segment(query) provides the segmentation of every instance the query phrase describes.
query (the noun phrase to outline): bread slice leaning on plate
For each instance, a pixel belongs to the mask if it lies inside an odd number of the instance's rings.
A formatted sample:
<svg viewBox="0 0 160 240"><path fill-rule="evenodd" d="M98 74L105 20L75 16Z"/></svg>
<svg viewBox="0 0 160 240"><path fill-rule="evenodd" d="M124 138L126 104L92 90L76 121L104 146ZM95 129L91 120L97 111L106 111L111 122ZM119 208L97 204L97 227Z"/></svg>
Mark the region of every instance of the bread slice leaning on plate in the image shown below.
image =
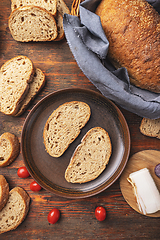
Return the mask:
<svg viewBox="0 0 160 240"><path fill-rule="evenodd" d="M109 136L108 134L103 128L99 127L96 127L89 130L82 139L80 144L77 147L74 152L72 156L69 164L65 172L65 178L68 182L75 183L85 183L95 179L96 178L103 172L107 165L109 161L111 155L112 149L111 141Z"/></svg>

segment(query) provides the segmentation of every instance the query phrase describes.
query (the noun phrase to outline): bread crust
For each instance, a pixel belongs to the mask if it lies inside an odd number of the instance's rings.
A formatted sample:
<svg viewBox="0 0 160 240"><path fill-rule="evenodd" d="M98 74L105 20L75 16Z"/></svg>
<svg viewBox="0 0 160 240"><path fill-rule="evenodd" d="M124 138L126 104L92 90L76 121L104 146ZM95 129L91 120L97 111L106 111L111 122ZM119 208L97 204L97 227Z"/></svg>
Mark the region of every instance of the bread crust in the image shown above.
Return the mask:
<svg viewBox="0 0 160 240"><path fill-rule="evenodd" d="M20 144L17 136L8 132L3 133L0 137L0 143L2 146L4 150L7 155L6 157L2 151L0 154L1 155L0 158L0 167L4 167L9 165L18 157L20 150ZM10 150L8 150L6 146L5 147L6 143L3 147L3 142L8 143L10 146Z"/></svg>
<svg viewBox="0 0 160 240"><path fill-rule="evenodd" d="M160 91L160 23L160 16L150 4L143 0L102 0L96 10L96 14L100 16L102 26L109 42L109 50L108 55L115 67L125 67L128 71L130 78L130 83L136 86L150 91L159 93Z"/></svg>
<svg viewBox="0 0 160 240"><path fill-rule="evenodd" d="M9 195L9 186L8 182L7 182L5 177L2 175L0 175L0 212L5 205L8 199Z"/></svg>

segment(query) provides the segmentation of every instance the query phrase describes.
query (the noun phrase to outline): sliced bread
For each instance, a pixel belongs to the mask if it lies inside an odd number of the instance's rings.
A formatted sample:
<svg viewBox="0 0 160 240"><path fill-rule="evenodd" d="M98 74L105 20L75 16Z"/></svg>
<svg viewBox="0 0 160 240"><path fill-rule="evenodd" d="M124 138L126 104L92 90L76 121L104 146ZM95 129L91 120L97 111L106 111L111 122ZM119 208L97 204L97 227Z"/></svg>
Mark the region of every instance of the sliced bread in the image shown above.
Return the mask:
<svg viewBox="0 0 160 240"><path fill-rule="evenodd" d="M55 18L56 20L58 34L56 39L55 40L55 41L59 41L63 39L65 35L64 33L63 24L63 18L61 14L60 15L59 11L57 11L57 14Z"/></svg>
<svg viewBox="0 0 160 240"><path fill-rule="evenodd" d="M33 80L34 70L33 64L31 60L25 56L18 56L9 60L3 64L0 70L0 79L1 77L0 86L0 111L8 115L12 115L16 114L19 109L20 105L21 102L27 93L29 89L29 83Z"/></svg>
<svg viewBox="0 0 160 240"><path fill-rule="evenodd" d="M25 42L34 41L50 41L54 40L57 36L57 27L56 22L52 14L51 14L43 8L35 6L23 6L25 7L20 7L11 12L9 19L9 27L12 37L17 41Z"/></svg>
<svg viewBox="0 0 160 240"><path fill-rule="evenodd" d="M49 1L45 0L11 0L11 7L12 11L20 7L25 6L31 5L36 6L38 6L45 9L53 15L56 15L57 7L57 0L47 0Z"/></svg>
<svg viewBox="0 0 160 240"><path fill-rule="evenodd" d="M28 93L24 99L21 104L21 106L18 112L15 116L19 116L25 111L29 104L39 92L43 87L45 84L45 76L43 72L38 68L36 68L35 71L34 78L33 76L33 81L30 85L30 88Z"/></svg>
<svg viewBox="0 0 160 240"><path fill-rule="evenodd" d="M8 182L7 182L5 177L2 175L0 175L0 212L4 206L5 206L9 196L9 186Z"/></svg>
<svg viewBox="0 0 160 240"><path fill-rule="evenodd" d="M9 192L9 196L8 200L6 204L0 212L0 234L10 231L17 228L24 220L29 210L29 208L30 198L28 194L23 188L19 187L15 187Z"/></svg>
<svg viewBox="0 0 160 240"><path fill-rule="evenodd" d="M140 125L140 132L145 135L147 136L154 137L160 139L160 118L158 119L153 119L143 118Z"/></svg>
<svg viewBox="0 0 160 240"><path fill-rule="evenodd" d="M20 144L17 136L8 132L4 132L0 137L0 167L4 167L7 166L13 162L19 154L20 150Z"/></svg>
<svg viewBox="0 0 160 240"><path fill-rule="evenodd" d="M57 9L63 17L64 13L70 14L70 11L66 4L64 0L57 0Z"/></svg>
<svg viewBox="0 0 160 240"><path fill-rule="evenodd" d="M65 151L69 146L76 138L79 134L82 127L83 128L90 118L91 112L89 105L83 102L75 101L71 101L73 102L67 102L59 106L50 116L46 122L43 133L44 144L47 151L51 156L56 157L60 157Z"/></svg>
<svg viewBox="0 0 160 240"><path fill-rule="evenodd" d="M65 178L68 182L75 183L84 183L93 180L99 176L104 170L109 161L111 155L112 149L111 142L110 138L108 134L103 128L99 127L96 127L89 130L82 139L80 144L79 144L75 150L68 166L65 172Z"/></svg>

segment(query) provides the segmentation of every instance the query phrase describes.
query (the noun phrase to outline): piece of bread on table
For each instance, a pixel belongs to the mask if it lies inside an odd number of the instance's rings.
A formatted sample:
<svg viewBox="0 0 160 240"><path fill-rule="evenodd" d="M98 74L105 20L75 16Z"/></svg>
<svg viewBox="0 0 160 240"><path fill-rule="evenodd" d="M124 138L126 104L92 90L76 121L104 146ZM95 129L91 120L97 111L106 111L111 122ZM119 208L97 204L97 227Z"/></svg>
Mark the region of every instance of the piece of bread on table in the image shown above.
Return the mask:
<svg viewBox="0 0 160 240"><path fill-rule="evenodd" d="M21 102L29 91L29 84L32 82L34 73L34 69L32 61L27 57L25 56L17 56L5 62L2 66L0 70L0 79L1 77L0 86L0 111L5 114L10 115L15 115L19 109Z"/></svg>
<svg viewBox="0 0 160 240"><path fill-rule="evenodd" d="M72 156L69 164L65 172L65 178L68 182L75 183L84 183L93 180L99 176L104 170L109 161L111 154L112 151L112 147L110 138L108 134L103 128L99 127L96 127L89 130L82 139L80 144L77 147L74 152Z"/></svg>
<svg viewBox="0 0 160 240"><path fill-rule="evenodd" d="M45 9L53 15L55 16L57 11L57 0L53 0L49 1L45 0L11 0L11 9L12 11L20 7L25 6L33 5L34 6L38 6Z"/></svg>
<svg viewBox="0 0 160 240"><path fill-rule="evenodd" d="M144 135L151 137L154 137L160 139L160 118L158 119L153 119L143 118L140 125L140 132Z"/></svg>
<svg viewBox="0 0 160 240"><path fill-rule="evenodd" d="M143 0L117 0L119 1L111 0L102 0L96 9L95 13L100 16L101 21L103 29L106 35L109 42L109 48L108 55L111 61L116 68L121 67L125 67L128 71L130 79L131 84L132 84L143 89L146 89L150 91L160 93L160 57L160 15L156 11L147 1Z"/></svg>
<svg viewBox="0 0 160 240"><path fill-rule="evenodd" d="M36 67L35 72L32 83L30 84L30 88L28 92L28 93L24 99L21 103L21 106L18 112L15 116L19 116L25 111L29 104L35 97L40 91L44 86L45 84L45 76L43 72L38 68L37 69Z"/></svg>
<svg viewBox="0 0 160 240"><path fill-rule="evenodd" d="M29 210L29 208L30 198L28 194L23 188L19 187L15 187L9 192L9 196L8 200L6 204L0 212L0 234L16 229L24 220Z"/></svg>
<svg viewBox="0 0 160 240"><path fill-rule="evenodd" d="M53 157L60 157L74 140L75 140L80 133L81 129L85 126L89 119L91 114L91 111L89 105L83 102L77 101L70 101L72 102L67 102L61 105L55 110L53 112L49 117L44 127L43 136L44 143L47 153Z"/></svg>
<svg viewBox="0 0 160 240"><path fill-rule="evenodd" d="M50 41L54 40L57 36L57 27L56 22L54 16L44 9L40 7L34 6L23 6L25 7L20 7L11 12L9 19L9 27L12 37L17 41L25 42L34 41Z"/></svg>
<svg viewBox="0 0 160 240"><path fill-rule="evenodd" d="M63 39L65 35L63 27L63 18L59 11L57 11L57 14L55 18L56 21L58 34L56 39L53 41L59 41Z"/></svg>
<svg viewBox="0 0 160 240"><path fill-rule="evenodd" d="M0 175L0 212L4 206L5 206L9 196L9 186L8 182L7 182L5 177L2 175Z"/></svg>
<svg viewBox="0 0 160 240"><path fill-rule="evenodd" d="M57 0L57 9L63 17L64 13L70 14L70 11L64 0Z"/></svg>
<svg viewBox="0 0 160 240"><path fill-rule="evenodd" d="M0 137L0 167L4 167L9 165L10 164L18 157L20 150L20 144L17 136L8 132L4 132Z"/></svg>

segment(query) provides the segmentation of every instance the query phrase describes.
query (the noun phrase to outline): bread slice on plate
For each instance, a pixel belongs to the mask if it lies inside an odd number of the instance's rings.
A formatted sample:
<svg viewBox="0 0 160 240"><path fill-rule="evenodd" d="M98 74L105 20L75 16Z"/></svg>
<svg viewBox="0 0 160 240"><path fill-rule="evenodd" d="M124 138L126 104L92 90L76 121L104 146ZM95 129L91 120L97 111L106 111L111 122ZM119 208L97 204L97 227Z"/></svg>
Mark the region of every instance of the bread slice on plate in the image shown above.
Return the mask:
<svg viewBox="0 0 160 240"><path fill-rule="evenodd" d="M45 84L45 76L43 72L38 68L36 68L35 71L34 78L33 76L33 81L30 85L30 88L28 93L24 99L21 103L21 106L18 112L15 116L19 116L25 111L29 104L35 97L40 91L44 86Z"/></svg>
<svg viewBox="0 0 160 240"><path fill-rule="evenodd" d="M77 137L80 133L82 127L83 128L90 118L91 112L89 105L83 102L77 101L70 101L72 102L67 102L61 105L55 110L53 112L48 119L45 124L43 134L44 144L47 152L53 157L60 157L65 151L69 146Z"/></svg>
<svg viewBox="0 0 160 240"><path fill-rule="evenodd" d="M20 150L20 144L17 136L8 132L4 132L0 137L0 167L4 167L7 166L13 162L19 154Z"/></svg>
<svg viewBox="0 0 160 240"><path fill-rule="evenodd" d="M151 137L154 137L160 139L160 118L156 119L153 119L143 118L140 125L140 132L144 135Z"/></svg>
<svg viewBox="0 0 160 240"><path fill-rule="evenodd" d="M5 177L2 175L0 175L0 212L4 206L5 206L9 196L9 186L8 182L7 182Z"/></svg>
<svg viewBox="0 0 160 240"><path fill-rule="evenodd" d="M5 62L2 66L0 70L0 80L1 78L0 85L0 111L8 115L12 115L16 114L19 109L21 101L23 100L29 89L29 83L32 82L34 73L34 69L33 64L31 60L25 56L17 56Z"/></svg>
<svg viewBox="0 0 160 240"><path fill-rule="evenodd" d="M53 15L56 15L57 7L57 0L47 0L49 1L45 0L11 0L11 7L12 11L20 7L25 6L34 5L32 6L37 6L41 7L45 9Z"/></svg>
<svg viewBox="0 0 160 240"><path fill-rule="evenodd" d="M99 127L96 127L89 130L82 139L80 144L77 147L74 152L72 156L69 164L65 172L65 178L68 182L75 183L85 183L95 179L96 178L103 172L107 165L109 161L111 155L112 149L111 141L109 136L108 134L103 128Z"/></svg>
<svg viewBox="0 0 160 240"><path fill-rule="evenodd" d="M29 208L30 198L28 194L23 188L19 187L15 187L9 192L9 196L8 200L6 204L0 212L0 234L10 231L17 228L24 220L29 210Z"/></svg>
<svg viewBox="0 0 160 240"><path fill-rule="evenodd" d="M57 36L57 27L56 22L52 14L51 14L43 8L35 6L23 6L25 7L20 7L11 12L9 19L9 27L12 37L17 41L25 42L34 41L50 41L54 40Z"/></svg>

